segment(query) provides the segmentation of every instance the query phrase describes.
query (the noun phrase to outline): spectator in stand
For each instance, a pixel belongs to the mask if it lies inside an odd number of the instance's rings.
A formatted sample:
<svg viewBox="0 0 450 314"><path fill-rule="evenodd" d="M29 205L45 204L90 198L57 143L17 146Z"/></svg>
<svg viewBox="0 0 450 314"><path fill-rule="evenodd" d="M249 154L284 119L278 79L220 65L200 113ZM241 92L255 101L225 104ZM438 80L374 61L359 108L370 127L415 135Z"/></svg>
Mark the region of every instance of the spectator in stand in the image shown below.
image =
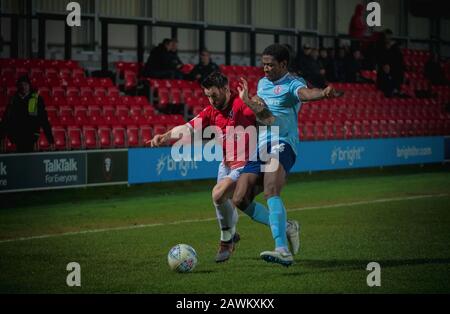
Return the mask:
<svg viewBox="0 0 450 314"><path fill-rule="evenodd" d="M163 60L163 56L168 53L169 49L170 39L166 38L157 46L152 49L143 70L143 76L148 77L155 77L163 75L163 63L162 65Z"/></svg>
<svg viewBox="0 0 450 314"><path fill-rule="evenodd" d="M431 53L429 59L425 65L424 72L426 78L434 85L444 85L449 83L446 79L444 73L440 63L440 59L438 55L433 53Z"/></svg>
<svg viewBox="0 0 450 314"><path fill-rule="evenodd" d="M361 40L363 40L366 35L367 31L367 25L364 19L364 6L361 4L357 4L349 25L349 35L352 39L351 44L351 49L360 49L361 44Z"/></svg>
<svg viewBox="0 0 450 314"><path fill-rule="evenodd" d="M326 73L326 77L327 81L332 82L336 82L337 80L337 69L335 52L334 48L328 48L327 51L327 57L328 61L325 69Z"/></svg>
<svg viewBox="0 0 450 314"><path fill-rule="evenodd" d="M361 39L366 35L367 29L367 25L365 21L364 20L364 6L361 4L357 4L349 25L349 36L355 39Z"/></svg>
<svg viewBox="0 0 450 314"><path fill-rule="evenodd" d="M183 79L184 75L181 71L182 66L183 68L183 63L180 59L178 55L178 40L174 38L170 40L170 43L168 48L169 50L169 63L170 67L174 72L175 78L178 79Z"/></svg>
<svg viewBox="0 0 450 314"><path fill-rule="evenodd" d="M318 60L322 69L326 75L326 70L328 66L329 62L328 54L327 49L322 47L322 48L319 49L319 55Z"/></svg>
<svg viewBox="0 0 450 314"><path fill-rule="evenodd" d="M203 49L200 53L200 61L192 70L188 75L188 79L197 81L200 83L210 74L214 72L220 72L220 70L219 66L215 63L211 61L211 57L209 51L205 49Z"/></svg>
<svg viewBox="0 0 450 314"><path fill-rule="evenodd" d="M361 76L362 64L363 57L360 51L361 50L355 49L351 54L346 57L345 64L345 72L346 82L355 83L369 83L374 82Z"/></svg>
<svg viewBox="0 0 450 314"><path fill-rule="evenodd" d="M400 92L404 79L404 73L405 69L403 56L400 47L396 42L392 40L392 31L387 28L380 37L379 41L377 45L377 74L381 74L385 71L382 71L382 67L387 63L390 67L390 75L392 76L394 85L396 90Z"/></svg>
<svg viewBox="0 0 450 314"><path fill-rule="evenodd" d="M290 56L290 58L288 66L288 71L292 74L296 75L301 76L301 72L300 67L297 56L293 48L290 44L282 44L288 49Z"/></svg>
<svg viewBox="0 0 450 314"><path fill-rule="evenodd" d="M166 79L183 79L183 74L179 71L183 65L179 59L177 53L177 41L174 39L169 39L165 38L157 47L153 48L147 61L144 68L143 76L148 77Z"/></svg>
<svg viewBox="0 0 450 314"><path fill-rule="evenodd" d="M299 67L299 74L304 77L306 73L310 72L309 70L311 59L310 57L312 49L311 48L308 44L304 44L303 49L299 54L297 57L297 63Z"/></svg>
<svg viewBox="0 0 450 314"><path fill-rule="evenodd" d="M390 65L388 64L383 64L380 72L377 78L377 87L384 93L385 97L392 97L398 95L399 91L396 88L396 84L394 79L392 75L391 76Z"/></svg>
<svg viewBox="0 0 450 314"><path fill-rule="evenodd" d="M54 141L43 98L35 91L31 89L31 82L27 76L21 76L17 82L17 92L11 99L7 107L0 125L0 140L5 134L12 143L16 145L16 149L18 153L26 153L33 152L34 146L40 135L40 129L42 128L49 143L53 149Z"/></svg>
<svg viewBox="0 0 450 314"><path fill-rule="evenodd" d="M338 56L335 61L336 73L336 81L339 82L344 82L345 80L345 66L346 54L345 49L341 47L338 51Z"/></svg>
<svg viewBox="0 0 450 314"><path fill-rule="evenodd" d="M326 76L325 70L319 61L319 50L315 48L311 50L310 56L306 55L303 61L303 66L302 71L304 79L308 81L312 86L319 88L323 88L326 86L325 81L325 74Z"/></svg>

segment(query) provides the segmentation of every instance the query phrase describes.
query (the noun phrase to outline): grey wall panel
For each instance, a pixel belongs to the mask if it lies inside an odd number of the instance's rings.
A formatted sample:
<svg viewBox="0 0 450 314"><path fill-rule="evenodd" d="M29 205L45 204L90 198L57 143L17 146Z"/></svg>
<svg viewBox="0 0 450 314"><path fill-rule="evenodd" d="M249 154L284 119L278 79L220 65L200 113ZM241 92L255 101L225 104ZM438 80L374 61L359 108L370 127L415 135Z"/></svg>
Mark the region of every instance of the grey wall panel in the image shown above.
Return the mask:
<svg viewBox="0 0 450 314"><path fill-rule="evenodd" d="M288 27L287 22L288 21L287 14L287 0L280 0L276 1L270 0L257 0L253 2L253 25L257 26L266 27Z"/></svg>
<svg viewBox="0 0 450 314"><path fill-rule="evenodd" d="M362 3L361 2L360 0L336 0L336 6L337 32L341 34L348 34L349 24L351 20L351 18L354 12L354 9L358 3Z"/></svg>
<svg viewBox="0 0 450 314"><path fill-rule="evenodd" d="M153 0L153 16L160 19L176 21L192 21L197 19L197 0Z"/></svg>
<svg viewBox="0 0 450 314"><path fill-rule="evenodd" d="M119 16L128 17L140 17L145 15L141 7L141 0L125 0L127 1L119 0L99 0L98 3L99 4L98 13L101 15Z"/></svg>
<svg viewBox="0 0 450 314"><path fill-rule="evenodd" d="M428 18L418 17L416 17L410 14L408 14L408 21L409 33L414 35L410 35L416 38L429 38L430 36L430 23Z"/></svg>
<svg viewBox="0 0 450 314"><path fill-rule="evenodd" d="M221 0L205 0L205 21L210 23L219 24L245 24L245 1L241 0L229 0L225 1Z"/></svg>
<svg viewBox="0 0 450 314"><path fill-rule="evenodd" d="M305 4L306 0L295 0L295 20L294 18L295 24L295 28L301 29L305 29L306 27L306 11Z"/></svg>

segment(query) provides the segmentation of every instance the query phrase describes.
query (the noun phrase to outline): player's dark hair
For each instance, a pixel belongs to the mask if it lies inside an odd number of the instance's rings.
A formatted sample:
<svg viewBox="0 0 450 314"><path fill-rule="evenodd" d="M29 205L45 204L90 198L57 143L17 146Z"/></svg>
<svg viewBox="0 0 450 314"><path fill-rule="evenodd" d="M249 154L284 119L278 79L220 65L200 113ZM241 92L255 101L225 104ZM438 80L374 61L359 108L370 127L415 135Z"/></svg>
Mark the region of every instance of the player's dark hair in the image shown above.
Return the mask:
<svg viewBox="0 0 450 314"><path fill-rule="evenodd" d="M202 88L208 89L213 87L222 88L226 87L228 84L228 78L224 75L221 73L217 71L215 71L209 75L203 80L201 84Z"/></svg>
<svg viewBox="0 0 450 314"><path fill-rule="evenodd" d="M280 44L272 44L264 49L262 55L267 55L271 56L276 60L279 62L285 61L289 63L290 56L289 51L286 47Z"/></svg>

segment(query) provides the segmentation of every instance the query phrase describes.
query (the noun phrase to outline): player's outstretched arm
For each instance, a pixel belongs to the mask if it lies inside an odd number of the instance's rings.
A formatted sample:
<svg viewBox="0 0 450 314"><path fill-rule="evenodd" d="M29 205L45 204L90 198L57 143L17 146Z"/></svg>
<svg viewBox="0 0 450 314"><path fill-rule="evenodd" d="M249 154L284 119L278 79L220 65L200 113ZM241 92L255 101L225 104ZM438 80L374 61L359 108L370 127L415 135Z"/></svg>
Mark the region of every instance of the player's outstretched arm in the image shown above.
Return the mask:
<svg viewBox="0 0 450 314"><path fill-rule="evenodd" d="M240 78L238 89L239 95L246 105L255 113L257 120L261 123L265 125L270 125L274 123L275 119L271 112L268 108L263 99L255 95L252 99L249 98L248 91L248 83L244 78Z"/></svg>
<svg viewBox="0 0 450 314"><path fill-rule="evenodd" d="M324 89L314 88L308 89L310 88L301 88L298 90L298 94L299 98L303 101L309 101L320 100L326 98L331 98L338 97L343 95L343 93L344 92L335 90L333 87L329 86Z"/></svg>
<svg viewBox="0 0 450 314"><path fill-rule="evenodd" d="M165 144L171 140L177 140L181 138L184 134L190 134L191 132L191 128L186 124L178 126L177 126L166 132L167 133L155 135L152 139L145 142L146 145L150 145L152 147L158 147Z"/></svg>

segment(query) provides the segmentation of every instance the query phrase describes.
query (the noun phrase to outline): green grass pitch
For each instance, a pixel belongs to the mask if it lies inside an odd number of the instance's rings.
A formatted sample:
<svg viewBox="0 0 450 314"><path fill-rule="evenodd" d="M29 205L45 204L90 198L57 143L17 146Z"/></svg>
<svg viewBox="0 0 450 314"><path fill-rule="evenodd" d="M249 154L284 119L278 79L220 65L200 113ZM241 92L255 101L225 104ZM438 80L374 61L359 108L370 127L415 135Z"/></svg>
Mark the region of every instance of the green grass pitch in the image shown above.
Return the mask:
<svg viewBox="0 0 450 314"><path fill-rule="evenodd" d="M241 215L238 226L242 241L230 261L217 265L213 260L218 245L219 233L209 193L214 182L210 180L198 181L51 191L0 195L0 293L450 293L450 174L448 165L408 167L291 175L282 195L288 211L288 218L298 220L302 225L300 253L295 257L295 264L289 268L266 263L259 259L259 252L274 248L269 229ZM177 243L191 244L198 253L199 263L193 273L181 274L172 272L167 265L167 254L170 248ZM67 287L66 282L68 262L78 262L81 266L81 287ZM365 269L369 262L378 262L381 267L381 287L368 287L366 281L369 272Z"/></svg>

